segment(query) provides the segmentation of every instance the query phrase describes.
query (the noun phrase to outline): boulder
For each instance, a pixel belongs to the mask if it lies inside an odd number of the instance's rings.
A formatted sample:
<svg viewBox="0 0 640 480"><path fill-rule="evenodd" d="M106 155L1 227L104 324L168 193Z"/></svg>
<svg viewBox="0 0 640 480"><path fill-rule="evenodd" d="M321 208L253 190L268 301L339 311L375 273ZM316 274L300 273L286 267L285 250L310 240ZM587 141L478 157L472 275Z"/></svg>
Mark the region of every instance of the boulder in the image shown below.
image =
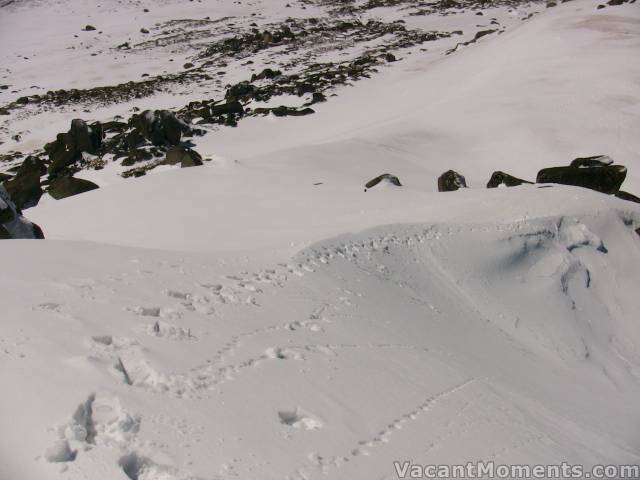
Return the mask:
<svg viewBox="0 0 640 480"><path fill-rule="evenodd" d="M438 191L441 192L451 191L455 191L461 188L467 188L465 177L458 173L452 170L449 170L441 175L438 179Z"/></svg>
<svg viewBox="0 0 640 480"><path fill-rule="evenodd" d="M517 186L524 184L531 184L531 182L512 176L501 171L495 171L487 184L487 188L494 188L498 187L502 185L509 187Z"/></svg>
<svg viewBox="0 0 640 480"><path fill-rule="evenodd" d="M35 206L39 201L43 193L40 180L41 176L46 172L46 167L42 161L37 157L29 156L24 161L12 179L5 182L4 185L7 191L18 211Z"/></svg>
<svg viewBox="0 0 640 480"><path fill-rule="evenodd" d="M585 157L579 157L574 159L570 164L571 167L585 168L592 167L603 167L608 166L613 164L613 160L609 156L605 155L595 155L597 156Z"/></svg>
<svg viewBox="0 0 640 480"><path fill-rule="evenodd" d="M75 149L81 152L86 152L92 154L97 154L102 142L103 136L103 131L100 123L98 122L90 126L83 119L74 119L71 123L69 133L74 144Z"/></svg>
<svg viewBox="0 0 640 480"><path fill-rule="evenodd" d="M553 183L583 187L598 191L607 194L613 194L617 192L625 179L627 171L626 167L619 165L589 166L582 164L584 166L553 167L539 170L536 181L538 183Z"/></svg>
<svg viewBox="0 0 640 480"><path fill-rule="evenodd" d="M226 92L225 98L229 100L236 100L248 97L252 95L256 91L256 87L249 82L243 81L229 87Z"/></svg>
<svg viewBox="0 0 640 480"><path fill-rule="evenodd" d="M624 191L619 190L621 191L616 192L615 195L617 197L624 200L631 201L636 203L640 203L640 198L634 195Z"/></svg>
<svg viewBox="0 0 640 480"><path fill-rule="evenodd" d="M48 190L50 196L57 200L76 195L99 188L95 183L83 179L64 176L66 177L58 177L51 181Z"/></svg>
<svg viewBox="0 0 640 480"><path fill-rule="evenodd" d="M378 176L372 179L365 184L365 191L381 183L388 183L397 186L402 186L401 182L397 176L387 173Z"/></svg>
<svg viewBox="0 0 640 480"><path fill-rule="evenodd" d="M183 168L203 165L202 158L196 151L181 147L173 147L167 151L166 160L165 158L164 164L175 165L180 164L182 169Z"/></svg>
<svg viewBox="0 0 640 480"><path fill-rule="evenodd" d="M189 135L193 132L190 127L184 122L179 119L171 112L167 110L155 110L157 111L146 110L139 114L133 115L129 122L130 126L139 132L142 136L153 144L158 146L165 145L178 145L183 134Z"/></svg>
<svg viewBox="0 0 640 480"><path fill-rule="evenodd" d="M211 116L218 116L228 114L235 114L242 115L244 112L244 108L242 104L238 101L233 100L223 104L213 105L211 108Z"/></svg>
<svg viewBox="0 0 640 480"><path fill-rule="evenodd" d="M83 119L74 119L68 132L58 134L56 140L45 145L44 148L49 157L49 173L53 178L69 167L82 159L82 152L86 152L93 155L98 154L104 137L103 129L99 121L89 126Z"/></svg>
<svg viewBox="0 0 640 480"><path fill-rule="evenodd" d="M43 239L44 237L41 228L37 225L29 221L21 215L19 210L13 202L6 189L0 185L0 239Z"/></svg>
<svg viewBox="0 0 640 480"><path fill-rule="evenodd" d="M304 116L316 113L312 108L306 108L299 110L298 109L285 106L280 106L271 109L271 111L274 115L278 117L291 116Z"/></svg>

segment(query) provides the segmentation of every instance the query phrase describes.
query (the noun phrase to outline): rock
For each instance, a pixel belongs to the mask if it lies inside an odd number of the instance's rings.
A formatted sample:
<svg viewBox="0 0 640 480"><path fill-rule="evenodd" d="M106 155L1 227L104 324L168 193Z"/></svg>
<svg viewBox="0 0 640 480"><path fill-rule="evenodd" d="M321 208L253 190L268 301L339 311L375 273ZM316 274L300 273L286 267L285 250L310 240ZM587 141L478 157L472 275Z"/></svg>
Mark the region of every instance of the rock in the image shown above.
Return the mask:
<svg viewBox="0 0 640 480"><path fill-rule="evenodd" d="M0 183L10 179L13 178L12 175L0 172Z"/></svg>
<svg viewBox="0 0 640 480"><path fill-rule="evenodd" d="M162 163L172 165L180 164L182 169L183 168L203 165L202 158L199 153L193 150L181 147L173 147L167 151L166 160Z"/></svg>
<svg viewBox="0 0 640 480"><path fill-rule="evenodd" d="M94 31L97 29L94 26L90 25L86 25L83 30L86 31Z"/></svg>
<svg viewBox="0 0 640 480"><path fill-rule="evenodd" d="M325 95L321 92L314 92L312 96L311 102L312 104L319 103L327 101L327 99Z"/></svg>
<svg viewBox="0 0 640 480"><path fill-rule="evenodd" d="M16 214L14 210L4 201L0 199L0 225L14 220Z"/></svg>
<svg viewBox="0 0 640 480"><path fill-rule="evenodd" d="M495 188L504 185L510 187L516 186L524 184L529 184L533 183L510 175L505 173L501 171L495 171L487 184L487 188Z"/></svg>
<svg viewBox="0 0 640 480"><path fill-rule="evenodd" d="M395 56L391 53L386 53L384 57L387 62L391 63L396 61L397 60Z"/></svg>
<svg viewBox="0 0 640 480"><path fill-rule="evenodd" d="M73 119L69 132L58 134L56 140L45 145L44 148L49 157L50 162L49 167L49 174L54 177L64 170L82 159L82 152L86 152L94 155L98 153L100 149L104 135L102 126L98 121L90 126L83 119Z"/></svg>
<svg viewBox="0 0 640 480"><path fill-rule="evenodd" d="M251 82L253 82L257 80L268 79L272 79L282 75L282 71L278 70L274 70L270 68L265 68L263 71L258 74L253 74L251 78Z"/></svg>
<svg viewBox="0 0 640 480"><path fill-rule="evenodd" d="M316 112L310 108L306 108L299 110L298 109L284 106L279 106L270 110L274 115L278 117L291 116L303 116L310 115Z"/></svg>
<svg viewBox="0 0 640 480"><path fill-rule="evenodd" d="M21 215L19 210L12 200L4 186L0 185L0 239L43 239L44 237L42 230L39 226L29 221Z"/></svg>
<svg viewBox="0 0 640 480"><path fill-rule="evenodd" d="M597 156L585 157L580 157L573 160L570 164L571 167L585 168L588 167L601 167L608 166L613 164L613 159L606 155L595 155Z"/></svg>
<svg viewBox="0 0 640 480"><path fill-rule="evenodd" d="M46 172L46 168L43 162L37 157L29 156L24 161L13 178L3 183L6 190L19 211L37 205L43 193L40 178Z"/></svg>
<svg viewBox="0 0 640 480"><path fill-rule="evenodd" d="M151 33L149 31L149 30L145 28L141 28L140 31L140 33L147 34Z"/></svg>
<svg viewBox="0 0 640 480"><path fill-rule="evenodd" d="M613 194L617 192L625 179L627 171L626 167L619 165L608 165L606 166L580 167L575 166L546 168L539 171L536 180L537 183L553 183L583 187L598 191L607 194Z"/></svg>
<svg viewBox="0 0 640 480"><path fill-rule="evenodd" d="M194 63L188 62L183 65L184 70L185 69L189 69L194 67L196 65L192 64Z"/></svg>
<svg viewBox="0 0 640 480"><path fill-rule="evenodd" d="M231 86L227 90L225 96L226 99L233 100L238 100L244 97L249 96L255 92L256 87L249 82L244 81Z"/></svg>
<svg viewBox="0 0 640 480"><path fill-rule="evenodd" d="M83 179L71 177L59 177L51 181L48 190L49 195L55 199L58 200L83 193L89 191L99 188L95 183Z"/></svg>
<svg viewBox="0 0 640 480"><path fill-rule="evenodd" d="M365 184L365 191L381 183L388 183L397 186L402 186L401 182L397 176L387 173L378 176L372 179Z"/></svg>
<svg viewBox="0 0 640 480"><path fill-rule="evenodd" d="M449 170L441 175L438 179L438 192L454 191L460 188L467 188L465 177L456 172L452 170Z"/></svg>
<svg viewBox="0 0 640 480"><path fill-rule="evenodd" d="M211 116L218 116L228 114L235 114L242 115L244 112L244 107L240 102L236 101L230 101L224 104L214 105L211 108Z"/></svg>
<svg viewBox="0 0 640 480"><path fill-rule="evenodd" d="M139 114L134 114L131 118L129 124L140 132L144 138L148 140L153 144L159 146L168 144L171 145L178 145L183 134L191 134L192 130L186 123L180 120L171 112L167 110L157 110L155 111L147 110Z"/></svg>
<svg viewBox="0 0 640 480"><path fill-rule="evenodd" d="M636 203L640 203L640 198L634 195L627 192L621 190L613 194L617 197L624 200L631 201Z"/></svg>

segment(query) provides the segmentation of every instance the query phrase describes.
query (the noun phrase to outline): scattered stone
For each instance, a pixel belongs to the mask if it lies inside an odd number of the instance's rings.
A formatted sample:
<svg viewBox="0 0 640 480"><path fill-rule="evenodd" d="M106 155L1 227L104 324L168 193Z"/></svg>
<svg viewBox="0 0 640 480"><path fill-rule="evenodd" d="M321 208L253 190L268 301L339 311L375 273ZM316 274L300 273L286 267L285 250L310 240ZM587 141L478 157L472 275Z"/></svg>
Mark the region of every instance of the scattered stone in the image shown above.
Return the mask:
<svg viewBox="0 0 640 480"><path fill-rule="evenodd" d="M145 28L141 28L140 31L140 33L147 34L151 33L149 31L149 30Z"/></svg>
<svg viewBox="0 0 640 480"><path fill-rule="evenodd" d="M467 188L465 177L458 173L452 170L449 170L441 175L438 179L438 191L441 192L451 191L455 191L461 188Z"/></svg>
<svg viewBox="0 0 640 480"><path fill-rule="evenodd" d="M183 65L184 70L185 69L190 69L194 67L196 65L192 64L194 63L188 62Z"/></svg>
<svg viewBox="0 0 640 480"><path fill-rule="evenodd" d="M386 183L397 186L402 186L401 182L397 176L387 173L378 176L372 179L365 184L365 191L381 183Z"/></svg>
<svg viewBox="0 0 640 480"><path fill-rule="evenodd" d="M391 53L387 53L384 58L385 58L386 61L390 63L397 61L396 56Z"/></svg>
<svg viewBox="0 0 640 480"><path fill-rule="evenodd" d="M58 177L51 181L48 190L49 195L55 199L58 200L83 193L89 191L99 188L96 184L90 181L78 178L70 177Z"/></svg>
<svg viewBox="0 0 640 480"><path fill-rule="evenodd" d="M83 30L84 31L94 31L97 29L94 26L90 25L86 25Z"/></svg>
<svg viewBox="0 0 640 480"><path fill-rule="evenodd" d="M503 185L507 187L512 187L524 184L531 184L531 182L512 176L501 171L495 171L487 184L487 188L495 188Z"/></svg>

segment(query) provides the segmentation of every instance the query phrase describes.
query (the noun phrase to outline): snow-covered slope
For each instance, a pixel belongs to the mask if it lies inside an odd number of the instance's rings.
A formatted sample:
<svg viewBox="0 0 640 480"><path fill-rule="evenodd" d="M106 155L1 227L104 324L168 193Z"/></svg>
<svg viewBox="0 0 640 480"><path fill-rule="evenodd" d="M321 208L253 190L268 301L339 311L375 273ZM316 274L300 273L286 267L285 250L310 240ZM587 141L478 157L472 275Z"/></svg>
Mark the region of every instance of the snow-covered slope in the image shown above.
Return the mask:
<svg viewBox="0 0 640 480"><path fill-rule="evenodd" d="M552 8L495 6L477 14L408 16L402 7L375 8L360 15L405 19L409 26L446 31L489 23L494 14L509 29L444 55L457 42L449 38L425 52L414 46L397 62L314 107L316 114L301 118L247 117L236 128L216 127L194 140L196 150L213 161L196 168L153 172L140 179L121 179L116 165L77 174L98 183L102 188L59 201L47 196L24 214L43 228L47 241L6 240L0 244L0 383L0 479L226 479L395 479L394 462L457 464L479 459L505 464L638 464L640 460L640 327L637 320L640 265L640 205L577 187L535 185L487 190L482 187L495 169L533 180L539 167L568 164L575 156L607 153L630 170L624 190L640 192L637 83L640 13L635 3L596 11L597 2L575 0ZM256 8L258 24L325 12L318 2L256 3L161 1L82 10L83 2L24 2L14 3L0 21L14 29L34 13L52 7L66 35L77 31L62 19L109 29L108 46L126 40L144 7L163 30L181 7L194 18L233 16L244 26L253 20L247 10ZM21 133L22 150L38 149L79 114L68 104L58 110L12 109L5 131ZM204 83L180 91L95 107L83 116L101 121L138 107L179 107L214 87ZM153 50L139 55L143 63L123 72L68 57L109 84L178 59L178 53ZM473 188L437 194L436 177L450 167L462 172ZM8 42L8 53L20 46L43 57L59 54L59 44L48 50L39 39L20 44L28 29ZM381 184L364 192L364 183L385 171L397 175L404 186ZM85 76L48 77L50 88L71 88ZM22 89L37 71L11 63ZM230 81L248 73L244 58L229 68ZM543 11L523 22L531 8Z"/></svg>

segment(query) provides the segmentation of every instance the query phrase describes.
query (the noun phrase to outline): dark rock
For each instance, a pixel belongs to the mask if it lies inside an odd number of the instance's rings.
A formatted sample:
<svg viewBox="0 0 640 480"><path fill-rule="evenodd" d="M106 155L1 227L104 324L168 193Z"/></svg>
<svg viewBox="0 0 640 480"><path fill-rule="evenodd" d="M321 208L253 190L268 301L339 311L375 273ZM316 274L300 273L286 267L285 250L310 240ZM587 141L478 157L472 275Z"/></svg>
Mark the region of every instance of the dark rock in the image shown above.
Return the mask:
<svg viewBox="0 0 640 480"><path fill-rule="evenodd" d="M377 185L382 182L389 183L396 186L402 186L402 185L398 177L388 173L384 173L372 179L365 184L365 191Z"/></svg>
<svg viewBox="0 0 640 480"><path fill-rule="evenodd" d="M236 101L230 101L224 104L213 105L211 108L211 115L216 116L228 114L235 114L242 115L244 112L244 107L240 102Z"/></svg>
<svg viewBox="0 0 640 480"><path fill-rule="evenodd" d="M72 120L69 132L74 143L75 149L81 152L86 152L92 154L96 154L101 144L103 137L103 131L100 123L95 123L90 127L83 119L75 119Z"/></svg>
<svg viewBox="0 0 640 480"><path fill-rule="evenodd" d="M272 79L282 75L282 71L278 70L274 70L270 68L265 68L263 71L258 74L253 74L251 78L251 82L253 82L257 80L268 79Z"/></svg>
<svg viewBox="0 0 640 480"><path fill-rule="evenodd" d="M0 172L0 183L10 179L14 177L12 175Z"/></svg>
<svg viewBox="0 0 640 480"><path fill-rule="evenodd" d="M465 177L456 172L452 170L449 170L441 175L438 179L438 192L454 191L460 188L467 188Z"/></svg>
<svg viewBox="0 0 640 480"><path fill-rule="evenodd" d="M144 34L148 34L150 33L148 29L144 28L142 28L141 27L140 32Z"/></svg>
<svg viewBox="0 0 640 480"><path fill-rule="evenodd" d="M37 157L29 156L24 161L13 178L4 183L6 190L19 211L37 205L43 193L40 178L46 172L46 168L43 162Z"/></svg>
<svg viewBox="0 0 640 480"><path fill-rule="evenodd" d="M86 25L83 30L86 31L94 31L97 29L94 26L90 25Z"/></svg>
<svg viewBox="0 0 640 480"><path fill-rule="evenodd" d="M9 207L10 206L3 201L1 201L0 204L0 224L3 224L14 220L15 216L15 213L13 209Z"/></svg>
<svg viewBox="0 0 640 480"><path fill-rule="evenodd" d="M583 187L609 194L617 192L625 179L627 171L626 167L619 165L611 166L583 167L555 167L543 169L538 172L536 183L553 183Z"/></svg>
<svg viewBox="0 0 640 480"><path fill-rule="evenodd" d="M58 134L56 140L45 145L44 148L49 157L49 173L53 178L72 165L78 162L82 159L82 152L86 152L94 155L98 153L101 146L104 135L101 124L98 121L90 126L82 119L73 119L69 132Z"/></svg>
<svg viewBox="0 0 640 480"><path fill-rule="evenodd" d="M384 57L387 62L392 63L390 62L394 62L397 60L395 56L391 53L387 53Z"/></svg>
<svg viewBox="0 0 640 480"><path fill-rule="evenodd" d="M248 82L244 81L231 86L226 90L225 98L231 100L238 100L248 96L254 93L257 87Z"/></svg>
<svg viewBox="0 0 640 480"><path fill-rule="evenodd" d="M488 183L487 184L487 188L495 188L501 185L506 185L504 186L511 187L516 186L524 184L531 184L531 182L512 176L501 171L495 171L492 175Z"/></svg>
<svg viewBox="0 0 640 480"><path fill-rule="evenodd" d="M621 190L613 194L617 197L624 200L631 201L636 203L640 203L640 198L634 195L627 192Z"/></svg>
<svg viewBox="0 0 640 480"><path fill-rule="evenodd" d="M89 191L99 188L95 183L83 179L71 177L59 177L51 181L48 190L49 195L58 200L83 193Z"/></svg>
<svg viewBox="0 0 640 480"><path fill-rule="evenodd" d="M278 117L291 116L304 116L309 115L315 113L314 109L306 108L299 110L298 109L284 106L280 106L275 108L271 109L271 111L274 115Z"/></svg>
<svg viewBox="0 0 640 480"><path fill-rule="evenodd" d="M24 218L4 187L0 184L0 239L38 239L45 238L40 227Z"/></svg>
<svg viewBox="0 0 640 480"><path fill-rule="evenodd" d="M194 67L196 65L192 64L194 63L188 62L183 65L184 70L185 69L189 69Z"/></svg>
<svg viewBox="0 0 640 480"><path fill-rule="evenodd" d="M597 156L585 157L580 157L573 160L570 164L571 167L577 167L581 168L592 167L601 167L608 166L613 164L613 160L609 156L605 155L595 155Z"/></svg>
<svg viewBox="0 0 640 480"><path fill-rule="evenodd" d="M181 168L184 168L203 165L202 158L196 151L180 147L173 147L167 151L166 159L163 163L171 165L181 164Z"/></svg>
<svg viewBox="0 0 640 480"><path fill-rule="evenodd" d="M319 103L327 101L327 99L325 95L323 93L319 92L314 92L312 96L311 104L318 103Z"/></svg>
<svg viewBox="0 0 640 480"><path fill-rule="evenodd" d="M160 146L168 144L173 145L179 144L183 134L191 134L192 130L186 123L180 120L171 112L167 110L157 110L155 111L147 110L139 114L134 114L129 121L130 126L138 130L145 139L149 140L152 144Z"/></svg>

